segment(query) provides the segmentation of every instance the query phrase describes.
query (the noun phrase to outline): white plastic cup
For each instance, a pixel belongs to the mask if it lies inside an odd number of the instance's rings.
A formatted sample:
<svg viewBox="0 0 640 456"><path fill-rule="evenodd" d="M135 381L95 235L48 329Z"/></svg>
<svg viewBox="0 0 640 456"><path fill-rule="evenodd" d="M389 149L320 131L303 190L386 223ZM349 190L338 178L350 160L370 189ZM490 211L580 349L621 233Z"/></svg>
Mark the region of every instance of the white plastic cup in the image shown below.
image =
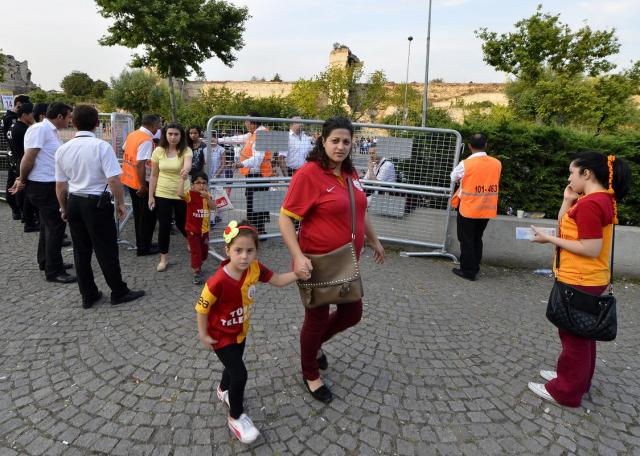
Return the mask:
<svg viewBox="0 0 640 456"><path fill-rule="evenodd" d="M524 218L524 210L517 210L517 218Z"/></svg>

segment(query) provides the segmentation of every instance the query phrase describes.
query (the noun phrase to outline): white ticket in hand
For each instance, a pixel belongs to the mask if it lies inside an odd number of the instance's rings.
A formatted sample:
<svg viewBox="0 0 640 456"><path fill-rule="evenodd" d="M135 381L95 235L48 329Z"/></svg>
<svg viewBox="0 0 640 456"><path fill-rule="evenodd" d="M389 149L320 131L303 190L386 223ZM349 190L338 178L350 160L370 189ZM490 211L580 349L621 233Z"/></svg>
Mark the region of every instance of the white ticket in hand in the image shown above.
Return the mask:
<svg viewBox="0 0 640 456"><path fill-rule="evenodd" d="M532 229L527 227L516 227L516 240L529 240L533 239L534 233ZM549 227L538 227L539 231L543 232L544 234L552 236L556 236L556 229Z"/></svg>

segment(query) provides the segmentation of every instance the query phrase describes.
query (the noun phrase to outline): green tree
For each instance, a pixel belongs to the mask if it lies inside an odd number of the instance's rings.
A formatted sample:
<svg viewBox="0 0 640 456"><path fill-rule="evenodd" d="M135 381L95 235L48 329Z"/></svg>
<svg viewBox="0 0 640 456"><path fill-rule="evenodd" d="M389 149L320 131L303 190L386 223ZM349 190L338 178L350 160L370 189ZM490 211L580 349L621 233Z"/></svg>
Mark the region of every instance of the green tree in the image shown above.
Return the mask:
<svg viewBox="0 0 640 456"><path fill-rule="evenodd" d="M292 105L299 111L300 115L306 118L319 118L322 107L322 96L323 98L322 88L320 82L314 79L300 79L293 85L292 89L287 98Z"/></svg>
<svg viewBox="0 0 640 456"><path fill-rule="evenodd" d="M276 73L272 79L271 82L282 82L281 75L280 77L279 73Z"/></svg>
<svg viewBox="0 0 640 456"><path fill-rule="evenodd" d="M344 68L331 66L318 75L307 80L301 79L295 83L288 97L289 101L306 117L325 118L334 115L346 115L354 120L358 120L372 111L385 108L387 100L386 77L382 71L375 71L363 81L364 74L362 64L357 64Z"/></svg>
<svg viewBox="0 0 640 456"><path fill-rule="evenodd" d="M143 115L151 112L160 113L164 102L168 96L166 88L162 85L160 80L156 75L147 73L142 70L135 70L131 71L124 71L116 78L111 78L111 88L106 94L106 100L109 105L113 107L129 111L135 115L139 124Z"/></svg>
<svg viewBox="0 0 640 456"><path fill-rule="evenodd" d="M567 25L560 22L560 15L553 15L542 12L542 5L539 5L535 15L519 21L515 24L516 32L498 35L483 28L476 31L476 35L483 41L482 48L485 62L497 69L514 75L518 79L534 82L541 78L546 70L569 77L581 74L596 76L614 69L615 65L607 58L618 53L620 44L613 31L593 31L589 26L585 26L574 32Z"/></svg>
<svg viewBox="0 0 640 456"><path fill-rule="evenodd" d="M63 92L51 91L45 91L39 88L32 91L27 94L30 98L33 103L45 103L62 102L73 106L76 102L76 98L69 96Z"/></svg>
<svg viewBox="0 0 640 456"><path fill-rule="evenodd" d="M106 92L109 88L108 84L105 82L101 80L95 80L91 91L91 96L97 99L103 98L104 97Z"/></svg>
<svg viewBox="0 0 640 456"><path fill-rule="evenodd" d="M400 83L393 85L388 94L388 106L395 108L395 113L385 117L384 122L398 125L402 123L405 97L405 89L407 98L407 125L417 126L421 125L422 99L422 94L411 84ZM412 123L417 116L418 123Z"/></svg>
<svg viewBox="0 0 640 456"><path fill-rule="evenodd" d="M204 76L201 63L215 55L219 59L229 67L236 60L233 50L240 50L244 45L242 35L245 29L245 23L250 16L246 7L236 7L223 0L176 0L169 2L162 0L96 0L101 16L115 20L108 30L108 34L100 39L100 44L108 46L119 45L131 48L144 47L144 54L134 54L131 66L137 68L148 67L152 68L168 80L172 120L177 120L177 104L173 86L173 78L185 79L192 73Z"/></svg>
<svg viewBox="0 0 640 456"><path fill-rule="evenodd" d="M515 79L507 85L506 92L510 106L517 117L545 125L570 126L588 129L597 134L606 131L614 131L636 116L638 109L631 101L631 97L638 92L638 63L628 70L611 75L615 65L609 58L618 53L620 45L614 31L595 31L586 25L575 32L560 21L560 16L541 12L540 5L534 15L515 24L515 32L498 35L483 28L476 31L476 35L483 41L484 60L496 69L513 75Z"/></svg>
<svg viewBox="0 0 640 456"><path fill-rule="evenodd" d="M78 71L73 71L62 79L60 85L66 95L72 97L89 97L92 93L94 83L93 79L86 73Z"/></svg>

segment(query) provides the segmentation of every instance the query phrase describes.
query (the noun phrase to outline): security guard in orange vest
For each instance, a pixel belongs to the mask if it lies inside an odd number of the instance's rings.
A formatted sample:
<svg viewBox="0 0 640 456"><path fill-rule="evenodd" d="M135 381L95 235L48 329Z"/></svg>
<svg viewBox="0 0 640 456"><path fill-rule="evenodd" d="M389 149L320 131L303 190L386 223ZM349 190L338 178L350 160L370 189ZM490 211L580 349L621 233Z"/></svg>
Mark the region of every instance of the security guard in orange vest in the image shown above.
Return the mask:
<svg viewBox="0 0 640 456"><path fill-rule="evenodd" d="M218 138L218 144L244 144L240 154L239 162L235 163L233 167L239 170L240 174L248 178L272 177L274 173L271 162L272 158L272 151L257 151L255 145L258 130L268 131L260 122L251 120L245 120L245 126L248 131L246 134L229 137ZM254 212L253 207L254 193L261 191L268 191L268 185L264 187L249 187L245 189L246 200L247 220L257 229L259 234L266 234L265 224L269 222L270 216L269 212ZM260 117L260 113L252 112L247 115L250 117Z"/></svg>
<svg viewBox="0 0 640 456"><path fill-rule="evenodd" d="M460 245L460 268L453 268L453 273L465 279L474 281L479 271L483 248L482 237L489 220L496 217L497 213L499 185L502 166L498 159L488 156L485 151L487 142L486 136L480 132L471 136L468 146L472 153L468 158L460 162L451 173L451 182L461 182L451 201L452 207L458 208L457 221L457 234Z"/></svg>
<svg viewBox="0 0 640 456"><path fill-rule="evenodd" d="M150 173L150 159L154 147L153 136L161 126L160 116L151 114L142 117L142 126L128 135L123 146L124 152L123 156L121 182L128 190L132 202L137 252L138 256L158 254L158 246L151 243L156 223L156 214L148 208L148 181Z"/></svg>

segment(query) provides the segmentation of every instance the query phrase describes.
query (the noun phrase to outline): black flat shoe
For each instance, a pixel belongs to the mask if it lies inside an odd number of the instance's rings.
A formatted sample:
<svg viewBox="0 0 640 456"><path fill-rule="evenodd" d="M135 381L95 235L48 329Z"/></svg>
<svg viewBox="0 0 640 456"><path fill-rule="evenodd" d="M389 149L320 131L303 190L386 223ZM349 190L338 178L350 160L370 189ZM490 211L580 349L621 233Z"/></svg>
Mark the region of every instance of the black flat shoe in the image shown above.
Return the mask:
<svg viewBox="0 0 640 456"><path fill-rule="evenodd" d="M46 278L46 281L51 282L65 284L76 282L77 280L76 276L64 272L62 273L61 273L56 276L50 278Z"/></svg>
<svg viewBox="0 0 640 456"><path fill-rule="evenodd" d="M92 299L83 300L82 304L82 308L86 309L90 308L97 302L102 299L103 295L102 291L98 291L98 293L95 297L91 298Z"/></svg>
<svg viewBox="0 0 640 456"><path fill-rule="evenodd" d="M330 403L333 399L333 395L330 389L325 385L323 385L316 390L312 391L307 381L303 378L303 382L309 392L312 396L314 398L326 404Z"/></svg>
<svg viewBox="0 0 640 456"><path fill-rule="evenodd" d="M129 290L125 295L115 298L114 298L112 294L111 301L111 305L116 305L133 301L145 295L145 290Z"/></svg>
<svg viewBox="0 0 640 456"><path fill-rule="evenodd" d="M318 356L317 360L318 366L320 370L326 370L328 367L328 361L326 356L323 351L322 354L319 358Z"/></svg>
<svg viewBox="0 0 640 456"><path fill-rule="evenodd" d="M468 275L465 273L459 268L455 268L451 270L454 274L464 279L471 281L475 281L475 276Z"/></svg>

